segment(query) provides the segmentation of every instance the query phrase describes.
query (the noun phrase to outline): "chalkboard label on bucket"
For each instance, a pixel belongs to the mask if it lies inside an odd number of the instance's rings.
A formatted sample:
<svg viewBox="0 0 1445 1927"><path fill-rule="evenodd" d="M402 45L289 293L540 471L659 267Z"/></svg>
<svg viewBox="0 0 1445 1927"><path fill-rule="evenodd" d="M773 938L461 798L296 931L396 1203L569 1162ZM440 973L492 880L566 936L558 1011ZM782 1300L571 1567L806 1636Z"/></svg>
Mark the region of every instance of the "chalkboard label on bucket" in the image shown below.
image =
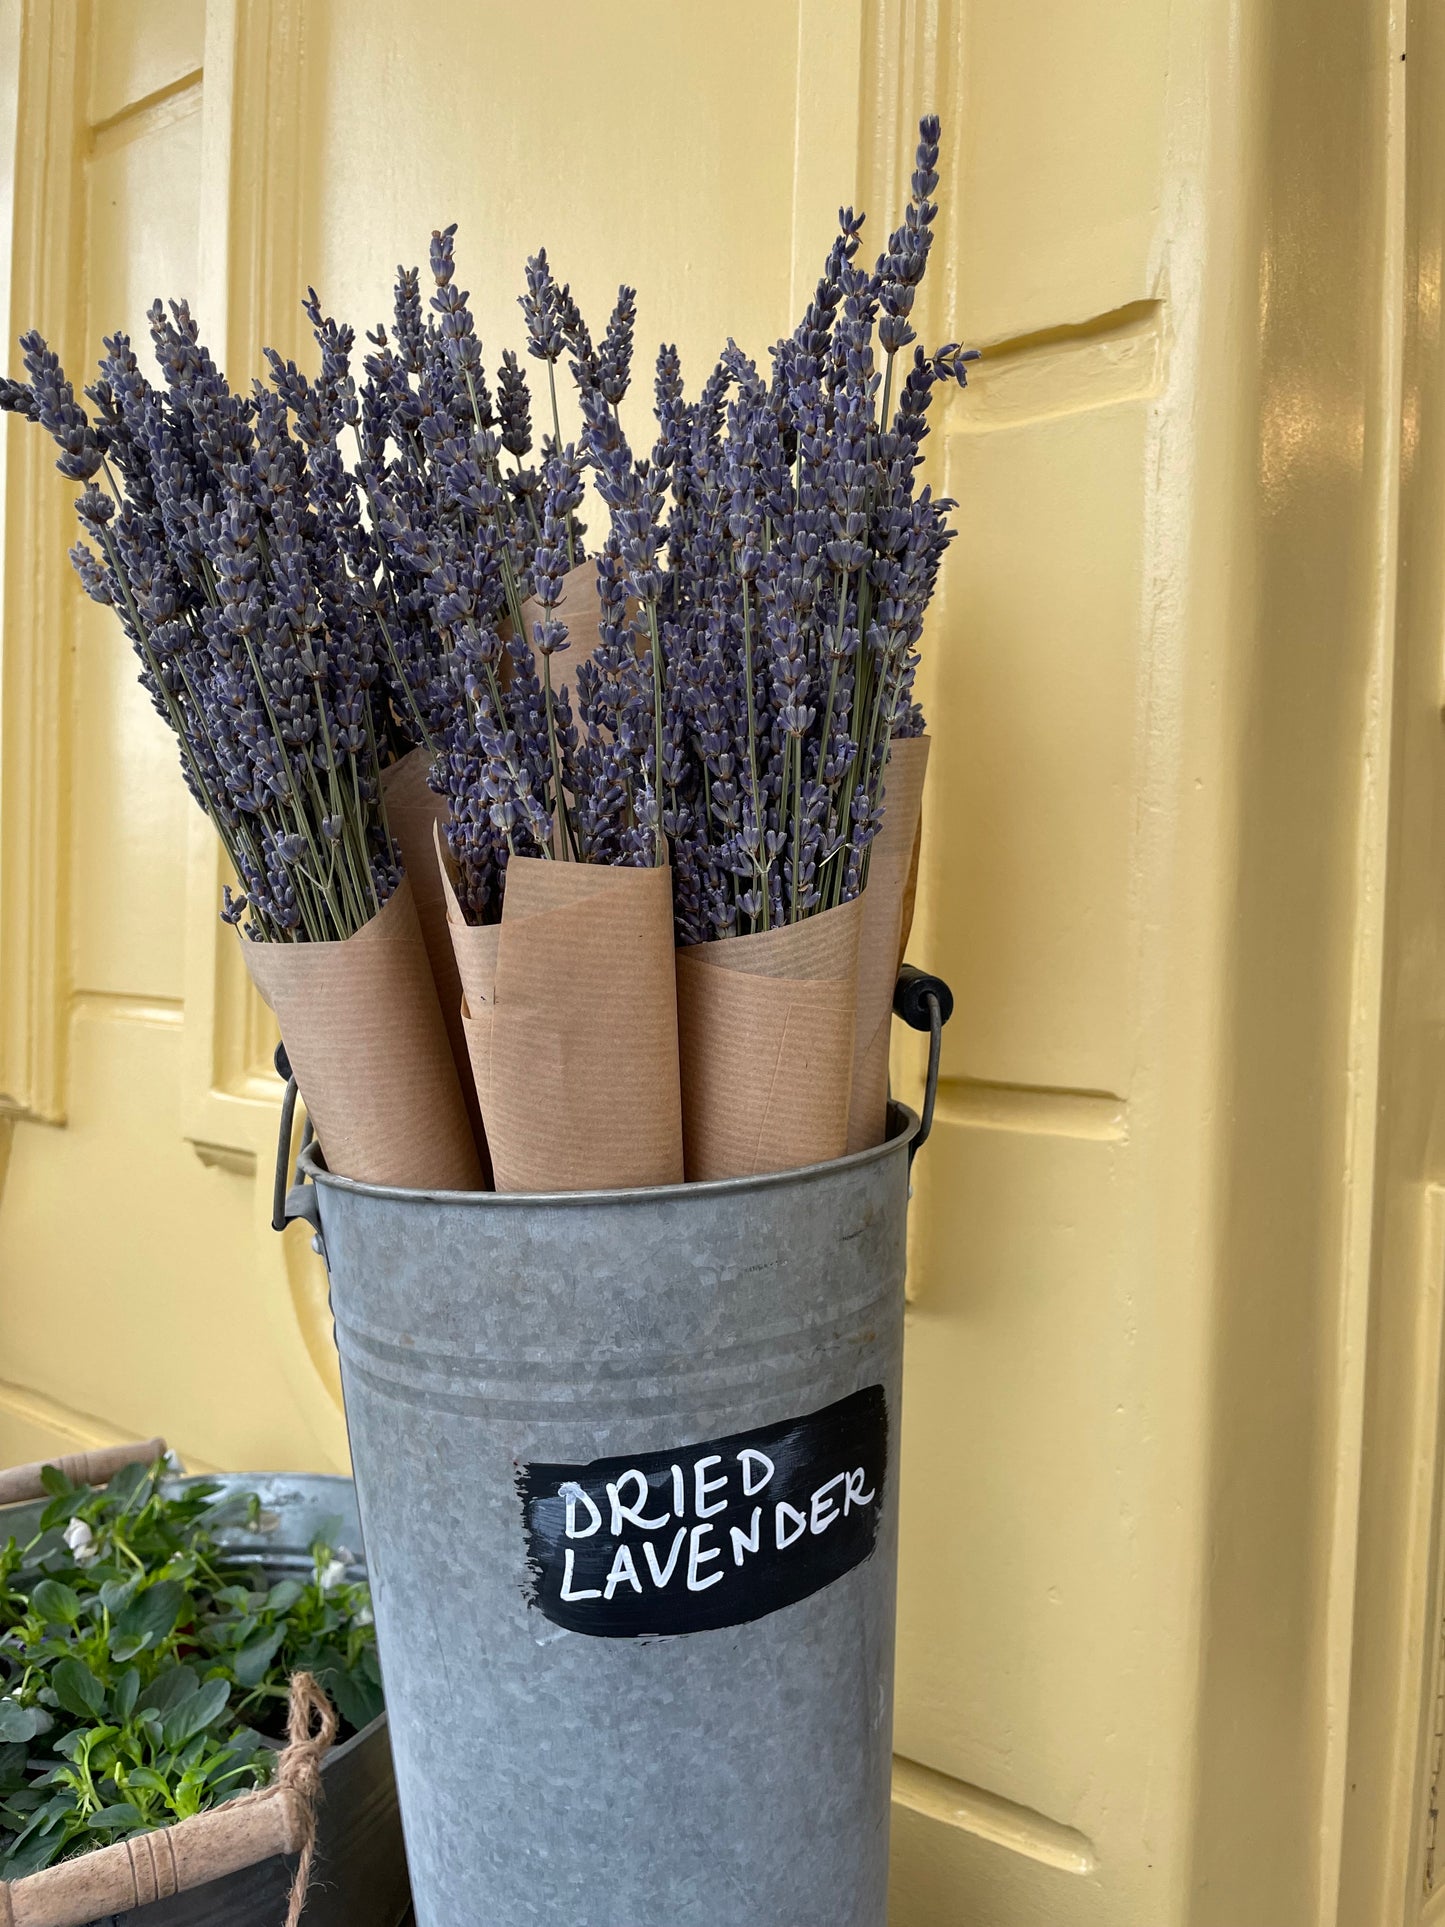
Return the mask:
<svg viewBox="0 0 1445 1927"><path fill-rule="evenodd" d="M888 1462L888 1415L883 1387L873 1385L810 1415L716 1440L578 1465L531 1463L518 1471L531 1576L529 1599L550 1621L579 1633L614 1638L691 1633L747 1623L802 1600L839 1579L870 1556L876 1540Z"/></svg>

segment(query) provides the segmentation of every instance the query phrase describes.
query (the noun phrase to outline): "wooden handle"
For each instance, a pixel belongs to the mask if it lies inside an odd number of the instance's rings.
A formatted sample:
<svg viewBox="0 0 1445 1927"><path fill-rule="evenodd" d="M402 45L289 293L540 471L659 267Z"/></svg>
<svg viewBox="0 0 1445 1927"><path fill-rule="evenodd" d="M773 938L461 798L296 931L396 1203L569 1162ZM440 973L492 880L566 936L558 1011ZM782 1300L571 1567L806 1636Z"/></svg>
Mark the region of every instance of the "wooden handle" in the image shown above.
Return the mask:
<svg viewBox="0 0 1445 1927"><path fill-rule="evenodd" d="M274 1785L260 1794L245 1796L195 1818L100 1849L0 1887L0 1927L87 1927L98 1919L188 1891L277 1855L299 1852L308 1833L305 1802L290 1786Z"/></svg>
<svg viewBox="0 0 1445 1927"><path fill-rule="evenodd" d="M151 1463L166 1451L165 1439L155 1437L144 1441L126 1443L29 1463L0 1471L0 1504L18 1503L47 1496L40 1475L45 1465L53 1465L74 1484L102 1485L122 1467L136 1462Z"/></svg>

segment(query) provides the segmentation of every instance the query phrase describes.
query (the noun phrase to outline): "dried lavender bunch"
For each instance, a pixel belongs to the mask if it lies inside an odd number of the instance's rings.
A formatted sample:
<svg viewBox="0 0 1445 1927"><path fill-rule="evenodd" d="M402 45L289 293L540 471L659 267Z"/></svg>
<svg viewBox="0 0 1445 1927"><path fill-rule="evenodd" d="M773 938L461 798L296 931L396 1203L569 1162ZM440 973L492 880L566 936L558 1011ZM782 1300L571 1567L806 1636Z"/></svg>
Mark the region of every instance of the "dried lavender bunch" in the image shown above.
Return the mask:
<svg viewBox="0 0 1445 1927"><path fill-rule="evenodd" d="M883 775L892 736L922 732L914 691L922 622L949 541L952 504L915 485L933 392L946 381L964 385L970 354L952 343L930 354L916 345L910 316L928 261L936 215L939 122L922 120L909 204L871 271L858 264L863 218L846 207L813 297L793 334L774 346L769 380L731 341L694 405L684 402L673 351L659 357L656 399L658 441L650 462L624 461L603 408L583 395L591 458L613 523L608 543L629 560L630 591L647 610L657 704L654 760L675 873L677 934L682 943L778 927L851 900L866 882L868 851L881 821ZM638 549L655 536L664 561L655 575ZM899 357L912 345L912 363L898 380Z"/></svg>
<svg viewBox="0 0 1445 1927"><path fill-rule="evenodd" d="M220 835L243 892L226 891L223 915L258 940L328 940L354 934L386 901L400 877L380 798L376 712L381 645L374 551L356 512L354 486L339 467L335 437L356 406L345 365L350 337L326 324L321 378L313 385L275 361L276 387L234 395L203 344L186 304L157 302L148 316L161 382L146 378L126 335L108 336L87 414L51 349L37 332L21 337L28 382L0 386L0 406L39 422L58 442L60 472L85 485L75 507L87 536L70 553L86 593L115 611L141 662L140 681L176 736L185 783Z"/></svg>
<svg viewBox="0 0 1445 1927"><path fill-rule="evenodd" d="M361 399L357 473L379 549L379 572L413 647L395 652L403 746L423 746L432 758L431 783L451 801L450 839L463 907L476 920L497 916L505 859L514 850L578 854L562 772L571 724L562 694L551 685L551 658L566 646L555 612L565 571L583 556L580 481L565 479L569 455L556 436L542 443L540 469L523 465L533 449L532 395L516 353L504 351L492 394L467 292L456 281L454 225L432 233L430 315L423 312L420 271L399 267L391 336L383 325L371 331ZM557 290L543 256L529 266L534 346L540 328L553 361L567 346ZM534 595L542 603L544 686L533 697L531 653L511 648L529 625L523 606Z"/></svg>
<svg viewBox="0 0 1445 1927"><path fill-rule="evenodd" d="M429 257L434 291L424 314L419 269L398 268L392 336L382 324L369 333L356 432L356 478L378 549L377 581L383 586L401 645L390 651L400 749L423 746L435 760L449 742L464 672L455 659L454 623L438 619L438 608L475 589L479 567L495 572L507 620L519 631L539 533L538 476L521 464L531 447L531 401L515 355L504 355L493 399L467 294L455 281L454 226L433 232Z"/></svg>
<svg viewBox="0 0 1445 1927"><path fill-rule="evenodd" d="M449 800L448 838L464 913L474 922L495 920L511 855L629 864L667 860L667 835L657 797L658 731L640 729L641 710L655 723L657 705L614 554L595 557L603 603L603 645L596 660L572 678L563 597L567 574L586 559L581 456L562 436L555 369L564 356L583 403L615 423L631 377L636 293L624 285L598 347L567 285L557 283L544 250L528 261L523 308L529 357L547 364L551 428L533 454L533 401L524 368L513 351L503 351L492 399L466 292L456 286L453 227L432 235L433 320L422 313L419 272L399 269L393 331L373 329L361 398L359 477L382 556L379 572L399 601L415 596L430 618L429 654L420 680L436 695L433 711L420 699L419 658L406 657L412 737L433 753L431 783Z"/></svg>
<svg viewBox="0 0 1445 1927"><path fill-rule="evenodd" d="M566 569L566 528L583 491L576 449L567 444L547 461L542 487L540 533L527 589L540 612L528 641L520 634L500 635L506 607L495 543L479 545L469 577L437 605L437 619L451 637L459 694L438 773L450 801L449 846L459 874L459 900L470 922L496 921L510 856L631 864L652 860L655 844L642 834L653 819L646 799L651 790L626 723L638 705L642 670L621 604L625 591L607 595L609 558L599 558L605 620L599 660L583 666L575 695L562 679L570 636L559 605Z"/></svg>

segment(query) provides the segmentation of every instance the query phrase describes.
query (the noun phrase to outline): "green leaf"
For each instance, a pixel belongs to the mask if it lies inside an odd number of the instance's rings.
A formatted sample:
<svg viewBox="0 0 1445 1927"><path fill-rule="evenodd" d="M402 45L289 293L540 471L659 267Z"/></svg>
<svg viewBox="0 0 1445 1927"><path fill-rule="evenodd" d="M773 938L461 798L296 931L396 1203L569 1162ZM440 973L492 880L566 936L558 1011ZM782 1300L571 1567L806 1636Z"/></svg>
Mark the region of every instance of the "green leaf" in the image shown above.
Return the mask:
<svg viewBox="0 0 1445 1927"><path fill-rule="evenodd" d="M286 1627L282 1624L253 1638L236 1652L233 1662L233 1669L238 1685L249 1688L259 1684L285 1639Z"/></svg>
<svg viewBox="0 0 1445 1927"><path fill-rule="evenodd" d="M173 1631L187 1600L186 1589L178 1580L168 1579L156 1582L141 1592L116 1620L112 1635L112 1653L117 1660L127 1660L141 1652L158 1645Z"/></svg>
<svg viewBox="0 0 1445 1927"><path fill-rule="evenodd" d="M50 1865L58 1856L65 1842L65 1835L61 1826L57 1825L31 1838L23 1845L18 1843L0 1862L0 1876L9 1881L18 1881Z"/></svg>
<svg viewBox="0 0 1445 1927"><path fill-rule="evenodd" d="M257 1614L247 1612L239 1617L219 1621L215 1629L221 1643L239 1648L247 1644L255 1634L269 1629L269 1623Z"/></svg>
<svg viewBox="0 0 1445 1927"><path fill-rule="evenodd" d="M51 1672L50 1681L60 1706L79 1717L99 1718L104 1701L105 1691L103 1684L83 1661L72 1657L60 1661Z"/></svg>
<svg viewBox="0 0 1445 1927"><path fill-rule="evenodd" d="M315 1675L319 1683L332 1699L344 1719L353 1727L360 1731L381 1713L384 1703L381 1691L357 1672L348 1672L339 1665L319 1667Z"/></svg>
<svg viewBox="0 0 1445 1927"><path fill-rule="evenodd" d="M87 1823L92 1830L111 1829L135 1830L146 1824L138 1809L128 1801L102 1808L90 1816Z"/></svg>
<svg viewBox="0 0 1445 1927"><path fill-rule="evenodd" d="M140 1711L154 1711L163 1718L179 1704L197 1692L199 1683L195 1671L183 1664L176 1664L160 1672L140 1697L138 1705Z"/></svg>
<svg viewBox="0 0 1445 1927"><path fill-rule="evenodd" d="M204 1519L205 1528L212 1532L246 1526L254 1510L258 1509L256 1495L242 1491L224 1493L206 1508Z"/></svg>
<svg viewBox="0 0 1445 1927"><path fill-rule="evenodd" d="M55 1795L35 1812L16 1840L16 1847L37 1833L49 1833L56 1823L63 1821L71 1814L74 1803L72 1794L67 1790Z"/></svg>
<svg viewBox="0 0 1445 1927"><path fill-rule="evenodd" d="M128 1776L128 1784L143 1791L151 1791L162 1794L168 1794L170 1790L170 1782L164 1776L153 1768L143 1766L132 1769Z"/></svg>
<svg viewBox="0 0 1445 1927"><path fill-rule="evenodd" d="M141 1584L140 1575L133 1574L123 1580L106 1581L99 1589L99 1601L113 1617L122 1613L134 1598Z"/></svg>
<svg viewBox="0 0 1445 1927"><path fill-rule="evenodd" d="M42 1467L39 1474L40 1481L44 1489L53 1497L64 1497L70 1495L76 1489L64 1473L55 1465L47 1464Z"/></svg>
<svg viewBox="0 0 1445 1927"><path fill-rule="evenodd" d="M257 1755L265 1752L266 1757L262 1764L268 1774L273 1756L267 1747L262 1735L250 1726L237 1726L231 1737L224 1756L231 1764L252 1762Z"/></svg>
<svg viewBox="0 0 1445 1927"><path fill-rule="evenodd" d="M172 1749L182 1748L195 1736L200 1734L218 1718L229 1702L231 1685L224 1679L213 1679L207 1681L196 1693L183 1701L165 1718L163 1730L165 1744Z"/></svg>
<svg viewBox="0 0 1445 1927"><path fill-rule="evenodd" d="M128 1721L135 1707L140 1687L140 1673L135 1667L128 1667L121 1673L112 1688L112 1705L115 1718L122 1722Z"/></svg>
<svg viewBox="0 0 1445 1927"><path fill-rule="evenodd" d="M106 1499L119 1502L122 1511L126 1510L141 1488L150 1482L151 1466L144 1462L133 1462L119 1468L105 1487Z"/></svg>
<svg viewBox="0 0 1445 1927"><path fill-rule="evenodd" d="M339 1514L326 1516L320 1523L319 1531L313 1538L309 1549L314 1562L324 1566L334 1556L336 1548L344 1533L344 1522Z"/></svg>
<svg viewBox="0 0 1445 1927"><path fill-rule="evenodd" d="M24 1706L12 1697L0 1698L0 1743L26 1742L45 1733L53 1723L50 1714L41 1706Z"/></svg>
<svg viewBox="0 0 1445 1927"><path fill-rule="evenodd" d="M303 1583L294 1579L284 1579L272 1586L267 1597L267 1605L270 1610L280 1612L289 1611L302 1596L306 1589Z"/></svg>
<svg viewBox="0 0 1445 1927"><path fill-rule="evenodd" d="M40 1528L42 1535L54 1534L53 1538L43 1538L38 1552L41 1557L54 1552L73 1563L73 1556L56 1529L69 1520L83 1507L90 1495L85 1488L75 1488L53 1498L41 1515Z"/></svg>
<svg viewBox="0 0 1445 1927"><path fill-rule="evenodd" d="M203 1765L202 1777L208 1804L268 1783L271 1777L273 1755L262 1749L259 1736L251 1735L254 1746L214 1746Z"/></svg>
<svg viewBox="0 0 1445 1927"><path fill-rule="evenodd" d="M36 1585L31 1595L31 1605L47 1624L75 1625L80 1615L80 1598L70 1587L50 1577Z"/></svg>

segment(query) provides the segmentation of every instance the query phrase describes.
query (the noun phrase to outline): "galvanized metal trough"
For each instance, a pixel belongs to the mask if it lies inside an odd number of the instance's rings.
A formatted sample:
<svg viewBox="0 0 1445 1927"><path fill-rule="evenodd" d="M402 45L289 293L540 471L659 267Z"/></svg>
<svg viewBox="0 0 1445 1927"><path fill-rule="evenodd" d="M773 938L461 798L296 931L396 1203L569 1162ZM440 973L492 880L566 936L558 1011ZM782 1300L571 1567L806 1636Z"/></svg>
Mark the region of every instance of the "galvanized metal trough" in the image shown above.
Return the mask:
<svg viewBox="0 0 1445 1927"><path fill-rule="evenodd" d="M279 1216L306 1215L326 1257L419 1927L883 1927L886 1908L904 1265L909 1164L931 1114L947 989L912 972L899 996L934 1041L924 1121L893 1105L885 1144L819 1167L750 1179L626 1192L529 1196L389 1190L335 1176L309 1144Z"/></svg>
<svg viewBox="0 0 1445 1927"><path fill-rule="evenodd" d="M317 1853L304 1918L307 1927L398 1927L407 1913L409 1890L386 1718L384 1714L328 1754L323 1769L324 1798L318 1813ZM226 1490L258 1493L266 1510L279 1516L277 1527L258 1534L234 1527L217 1535L243 1559L253 1560L275 1579L312 1573L310 1547L318 1536L354 1552L353 1577L365 1575L355 1491L350 1479L323 1475L262 1474L220 1476L211 1481ZM283 1927L296 1863L279 1856L189 1891L95 1923L95 1927ZM0 1507L0 1540L32 1537L48 1499ZM169 1489L182 1489L195 1480L167 1481Z"/></svg>

